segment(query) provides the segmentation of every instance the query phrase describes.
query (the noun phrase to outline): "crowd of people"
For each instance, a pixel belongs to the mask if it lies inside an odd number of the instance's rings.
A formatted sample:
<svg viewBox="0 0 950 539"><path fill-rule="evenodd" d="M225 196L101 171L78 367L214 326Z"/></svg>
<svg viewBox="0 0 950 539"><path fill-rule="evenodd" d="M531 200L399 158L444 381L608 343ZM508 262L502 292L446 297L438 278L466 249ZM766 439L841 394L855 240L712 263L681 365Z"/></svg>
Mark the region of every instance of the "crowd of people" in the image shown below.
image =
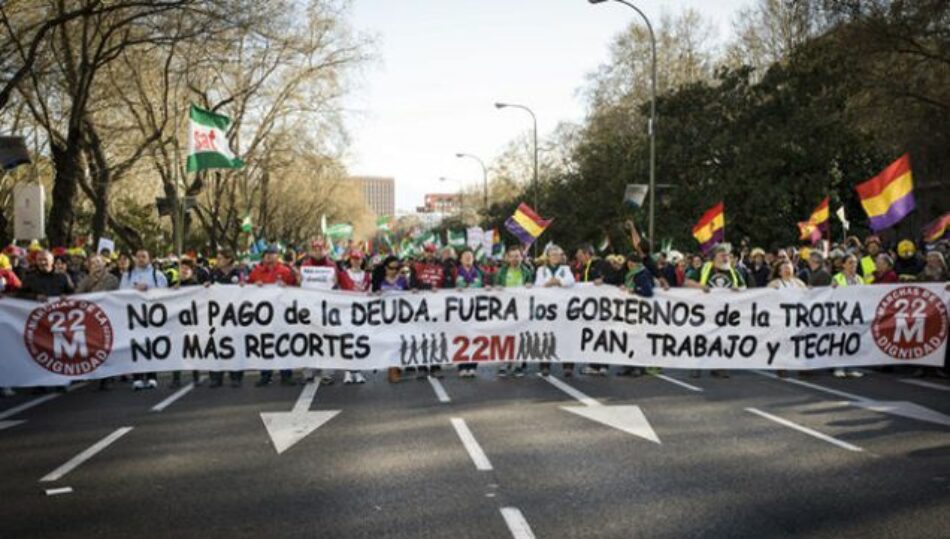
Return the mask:
<svg viewBox="0 0 950 539"><path fill-rule="evenodd" d="M48 251L35 245L28 249L10 245L0 256L0 294L38 301L44 301L74 294L130 289L142 291L158 288L223 285L294 286L369 294L393 291L451 289L455 288L570 287L579 282L618 287L644 297L652 296L654 288L686 287L706 291L718 288L740 291L752 288L799 288L857 286L904 282L950 282L947 261L950 245L946 239L923 247L908 239L900 240L889 250L878 236L868 236L862 243L856 236L824 249L791 247L766 250L752 246L744 239L734 248L724 242L705 254L686 254L673 250L651 253L631 225L633 249L627 254L609 254L601 258L590 244L577 246L571 258L560 246L548 243L540 257L533 259L521 245L509 245L502 257L477 260L474 251L426 244L421 255L369 254L350 247L339 260L332 259L325 239L314 239L303 253L291 248L268 247L259 261L238 260L232 251L221 249L211 258L200 256L154 260L148 251L88 254L81 249ZM439 367L388 370L390 383L410 377L444 376ZM136 374L130 381L135 390L158 387L156 374ZM526 365L498 365L497 377L524 376ZM334 374L305 369L304 380L333 384ZM360 371L343 372L343 384L362 384L367 380ZM580 374L607 376L608 365L588 364ZM458 377L476 377L477 363L458 364ZM640 367L626 367L618 370L617 376L641 376L649 371ZM224 372L210 372L208 385L213 388L224 385ZM242 386L244 372L237 371L226 373L232 387ZM945 369L915 369L914 375L948 376ZM835 368L835 377L860 377L863 371ZM280 384L296 384L292 370L281 370ZM256 385L265 386L272 382L272 371L262 371ZM561 363L563 376L573 376L575 363ZM171 387L181 386L181 373L173 373ZM539 364L541 375L550 374L551 364ZM100 389L108 389L115 380L100 380ZM728 378L727 371L713 370L711 376ZM191 375L195 383L202 382L196 370ZM3 397L14 393L5 387Z"/></svg>

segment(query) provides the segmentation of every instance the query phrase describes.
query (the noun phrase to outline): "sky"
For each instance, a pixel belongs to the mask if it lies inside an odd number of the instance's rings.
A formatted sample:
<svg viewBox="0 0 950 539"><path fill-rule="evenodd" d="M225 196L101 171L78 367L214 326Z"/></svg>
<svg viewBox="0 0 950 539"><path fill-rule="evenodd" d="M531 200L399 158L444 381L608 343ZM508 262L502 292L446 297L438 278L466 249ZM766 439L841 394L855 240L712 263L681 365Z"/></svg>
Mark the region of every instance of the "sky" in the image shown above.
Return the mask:
<svg viewBox="0 0 950 539"><path fill-rule="evenodd" d="M454 157L459 152L477 155L489 166L509 142L532 128L529 113L514 109L496 110L493 104L499 101L527 105L537 114L541 139L562 121L581 122L586 111L579 93L587 75L607 60L610 40L638 17L632 9L615 2L593 5L584 0L352 0L350 21L354 31L374 36L376 57L354 80L355 89L345 102L347 127L353 140L345 162L351 174L395 177L397 210L410 211L421 205L425 193L456 192L462 186L479 186L483 177L476 161ZM637 0L637 4L656 25L664 13L675 15L688 6L697 10L716 27L718 42L729 40L733 16L753 0Z"/></svg>

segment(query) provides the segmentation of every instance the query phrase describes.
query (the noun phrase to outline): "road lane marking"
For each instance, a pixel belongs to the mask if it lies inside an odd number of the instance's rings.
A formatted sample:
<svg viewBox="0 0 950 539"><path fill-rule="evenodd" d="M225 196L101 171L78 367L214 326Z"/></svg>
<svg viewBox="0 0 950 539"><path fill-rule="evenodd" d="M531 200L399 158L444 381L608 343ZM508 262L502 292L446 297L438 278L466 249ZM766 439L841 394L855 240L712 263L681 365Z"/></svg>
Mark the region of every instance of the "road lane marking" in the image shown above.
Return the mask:
<svg viewBox="0 0 950 539"><path fill-rule="evenodd" d="M535 539L535 536L528 523L519 509L512 507L502 507L500 511L514 539Z"/></svg>
<svg viewBox="0 0 950 539"><path fill-rule="evenodd" d="M672 377L658 373L651 375L655 377L666 381L682 387L691 391L698 392L703 392L703 389L697 386L692 385Z"/></svg>
<svg viewBox="0 0 950 539"><path fill-rule="evenodd" d="M542 378L573 398L588 407L593 407L602 406L602 404L580 391L574 388L552 375L542 376Z"/></svg>
<svg viewBox="0 0 950 539"><path fill-rule="evenodd" d="M25 420L12 420L8 421L0 421L0 431L13 427L26 422Z"/></svg>
<svg viewBox="0 0 950 539"><path fill-rule="evenodd" d="M176 401L184 396L195 388L195 383L193 382L183 387L162 401L151 408L151 412L161 412Z"/></svg>
<svg viewBox="0 0 950 539"><path fill-rule="evenodd" d="M56 469L40 479L40 482L52 482L58 480L100 452L126 434L131 431L134 427L121 427L104 438L80 453Z"/></svg>
<svg viewBox="0 0 950 539"><path fill-rule="evenodd" d="M319 381L314 381L316 382L307 383L295 402L291 412L304 412L308 411L319 387L320 383Z"/></svg>
<svg viewBox="0 0 950 539"><path fill-rule="evenodd" d="M463 419L459 418L451 418L451 422L456 432L476 467L480 471L489 471L494 470L486 455Z"/></svg>
<svg viewBox="0 0 950 539"><path fill-rule="evenodd" d="M451 400L440 381L436 378L428 375L428 380L432 387L440 403L447 403L451 401Z"/></svg>
<svg viewBox="0 0 950 539"><path fill-rule="evenodd" d="M870 401L875 400L854 394L826 387L804 381L791 378L782 378L770 373L765 372L758 370L754 370L753 372L766 377L809 388L855 401Z"/></svg>
<svg viewBox="0 0 950 539"><path fill-rule="evenodd" d="M72 487L63 487L61 488L45 489L46 496L51 496L74 493Z"/></svg>
<svg viewBox="0 0 950 539"><path fill-rule="evenodd" d="M811 429L774 415L765 412L756 408L745 408L746 411L760 416L782 425L793 429L850 451L861 452L862 448Z"/></svg>
<svg viewBox="0 0 950 539"><path fill-rule="evenodd" d="M899 379L899 381L905 383L927 388L932 389L943 391L950 391L950 385L929 382L921 380L913 379Z"/></svg>
<svg viewBox="0 0 950 539"><path fill-rule="evenodd" d="M61 393L55 393L51 394L48 394L26 402L22 404L4 411L0 413L0 421L7 419L33 407L37 406L62 395Z"/></svg>

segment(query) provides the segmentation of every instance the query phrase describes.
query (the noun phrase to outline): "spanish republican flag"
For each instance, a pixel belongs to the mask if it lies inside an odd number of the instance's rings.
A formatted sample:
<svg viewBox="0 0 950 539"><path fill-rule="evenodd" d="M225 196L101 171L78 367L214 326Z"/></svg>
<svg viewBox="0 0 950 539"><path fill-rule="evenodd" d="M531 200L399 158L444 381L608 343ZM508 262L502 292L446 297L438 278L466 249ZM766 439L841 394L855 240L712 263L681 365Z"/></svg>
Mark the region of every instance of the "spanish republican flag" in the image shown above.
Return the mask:
<svg viewBox="0 0 950 539"><path fill-rule="evenodd" d="M532 244L543 232L548 227L552 221L543 219L529 206L525 203L521 203L512 216L507 219L505 223L506 228L522 242L526 246Z"/></svg>
<svg viewBox="0 0 950 539"><path fill-rule="evenodd" d="M873 231L878 231L891 227L900 221L908 214L915 209L915 200L913 196L913 186L909 154L904 154L875 177L855 186L863 207L870 220L870 226Z"/></svg>
<svg viewBox="0 0 950 539"><path fill-rule="evenodd" d="M827 230L829 219L829 197L826 197L821 203L813 212L807 221L798 223L801 240L810 240L813 244L817 242Z"/></svg>
<svg viewBox="0 0 950 539"><path fill-rule="evenodd" d="M724 203L720 202L705 213L699 221L693 228L693 237L700 243L700 247L703 253L705 253L718 243L724 240L725 227L724 214Z"/></svg>
<svg viewBox="0 0 950 539"><path fill-rule="evenodd" d="M938 241L950 233L950 212L948 212L927 226L924 231L924 240L929 243Z"/></svg>

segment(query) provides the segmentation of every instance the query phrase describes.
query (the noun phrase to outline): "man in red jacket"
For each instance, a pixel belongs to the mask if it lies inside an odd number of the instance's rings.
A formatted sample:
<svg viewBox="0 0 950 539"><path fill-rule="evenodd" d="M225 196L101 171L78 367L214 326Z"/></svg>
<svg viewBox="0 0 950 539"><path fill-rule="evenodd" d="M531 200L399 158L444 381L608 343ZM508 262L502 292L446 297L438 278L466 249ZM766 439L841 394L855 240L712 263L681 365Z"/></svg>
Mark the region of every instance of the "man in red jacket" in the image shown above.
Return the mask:
<svg viewBox="0 0 950 539"><path fill-rule="evenodd" d="M259 286L267 285L292 286L296 285L296 278L292 270L280 261L278 248L272 246L266 249L261 263L253 268L247 282ZM273 374L273 370L261 370L260 378L256 385L258 387L269 385ZM281 385L294 385L292 370L285 369L280 371Z"/></svg>

